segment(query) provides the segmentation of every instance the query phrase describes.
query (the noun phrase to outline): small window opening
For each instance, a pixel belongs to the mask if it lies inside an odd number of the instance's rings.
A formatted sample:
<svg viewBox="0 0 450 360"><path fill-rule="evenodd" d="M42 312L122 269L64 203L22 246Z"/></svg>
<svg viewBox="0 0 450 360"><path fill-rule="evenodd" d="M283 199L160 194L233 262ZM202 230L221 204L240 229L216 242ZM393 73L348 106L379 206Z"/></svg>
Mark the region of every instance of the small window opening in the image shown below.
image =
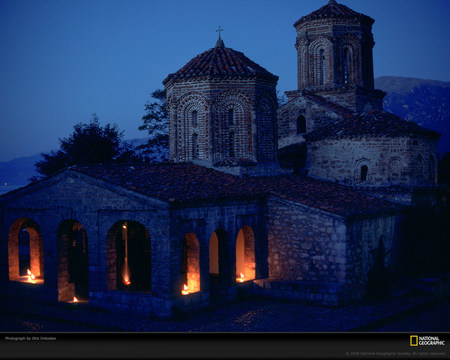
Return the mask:
<svg viewBox="0 0 450 360"><path fill-rule="evenodd" d="M348 56L349 52L347 48L345 48L344 51L344 65L343 63L344 71L344 84L347 84L348 82Z"/></svg>
<svg viewBox="0 0 450 360"><path fill-rule="evenodd" d="M320 66L319 71L320 69L320 85L324 85L325 83L325 68L324 59L325 61L324 50L322 49L320 49L319 58Z"/></svg>
<svg viewBox="0 0 450 360"><path fill-rule="evenodd" d="M304 116L303 115L299 115L297 119L297 135L299 135L305 133L306 133L306 120Z"/></svg>
<svg viewBox="0 0 450 360"><path fill-rule="evenodd" d="M233 109L229 109L228 112L228 119L229 125L234 125L234 113Z"/></svg>
<svg viewBox="0 0 450 360"><path fill-rule="evenodd" d="M368 170L368 166L367 165L363 165L362 167L361 165L361 181L367 181Z"/></svg>

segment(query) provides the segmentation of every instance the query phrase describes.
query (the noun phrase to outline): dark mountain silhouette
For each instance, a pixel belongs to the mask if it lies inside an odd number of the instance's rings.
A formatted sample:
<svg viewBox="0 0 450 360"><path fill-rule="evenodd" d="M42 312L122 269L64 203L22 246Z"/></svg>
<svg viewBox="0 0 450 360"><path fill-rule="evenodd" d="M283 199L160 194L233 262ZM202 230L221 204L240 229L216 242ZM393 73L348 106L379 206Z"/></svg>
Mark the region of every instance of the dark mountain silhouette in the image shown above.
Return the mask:
<svg viewBox="0 0 450 360"><path fill-rule="evenodd" d="M383 76L375 79L375 87L384 91L388 94L384 97L384 110L395 114L407 120L413 121L422 126L440 132L441 137L438 143L438 152L442 155L450 151L450 82L445 82L434 80L426 80L414 78Z"/></svg>

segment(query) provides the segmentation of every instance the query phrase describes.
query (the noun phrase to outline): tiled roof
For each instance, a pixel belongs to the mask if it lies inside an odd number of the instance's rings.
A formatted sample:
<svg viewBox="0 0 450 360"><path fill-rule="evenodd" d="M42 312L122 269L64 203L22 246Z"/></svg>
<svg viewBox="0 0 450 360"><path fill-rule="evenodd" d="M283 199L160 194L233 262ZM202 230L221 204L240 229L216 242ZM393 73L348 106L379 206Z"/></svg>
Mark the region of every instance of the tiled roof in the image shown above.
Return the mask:
<svg viewBox="0 0 450 360"><path fill-rule="evenodd" d="M169 74L163 82L163 85L171 79L180 79L206 76L213 77L231 77L247 77L251 78L258 77L266 78L273 81L277 81L279 77L274 75L248 58L241 52L236 51L230 48L225 47L223 42L220 38L215 47L204 52L194 58L179 70L173 74Z"/></svg>
<svg viewBox="0 0 450 360"><path fill-rule="evenodd" d="M304 135L305 140L313 141L328 138L336 138L360 136L362 135L369 136L396 137L402 135L423 135L437 140L440 136L440 134L432 130L427 129L418 125L414 122L405 120L393 114L380 111L371 111L367 113L359 113L336 122L331 123L309 133Z"/></svg>
<svg viewBox="0 0 450 360"><path fill-rule="evenodd" d="M312 20L334 18L339 18L358 19L372 23L375 21L371 18L361 13L356 12L344 5L338 3L334 0L330 0L328 4L323 6L317 10L299 19L294 25L294 27L303 22Z"/></svg>
<svg viewBox="0 0 450 360"><path fill-rule="evenodd" d="M168 163L153 165L98 165L74 166L69 169L84 174L163 201L174 203L180 203L200 201L208 201L212 203L221 199L231 199L264 196L273 196L346 217L369 215L396 211L400 209L399 205L363 194L340 185L297 175L286 175L271 177L264 177L244 178L228 174L212 169L187 163Z"/></svg>
<svg viewBox="0 0 450 360"><path fill-rule="evenodd" d="M315 102L320 105L325 107L331 110L340 115L345 116L350 116L354 113L350 110L326 99L323 97L316 94L305 91L303 91L302 94L305 97Z"/></svg>

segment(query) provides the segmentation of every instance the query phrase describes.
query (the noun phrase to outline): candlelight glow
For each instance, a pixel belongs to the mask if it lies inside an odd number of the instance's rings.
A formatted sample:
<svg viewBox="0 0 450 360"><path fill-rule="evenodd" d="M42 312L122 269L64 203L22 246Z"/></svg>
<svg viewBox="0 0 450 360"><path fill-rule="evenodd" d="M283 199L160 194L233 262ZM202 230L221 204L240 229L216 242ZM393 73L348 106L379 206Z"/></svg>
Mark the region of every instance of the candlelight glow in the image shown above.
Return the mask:
<svg viewBox="0 0 450 360"><path fill-rule="evenodd" d="M34 283L35 281L35 277L33 273L32 273L30 269L27 269L27 271L28 281Z"/></svg>
<svg viewBox="0 0 450 360"><path fill-rule="evenodd" d="M240 273L240 277L236 280L242 283L242 281L243 283L245 278L243 273Z"/></svg>
<svg viewBox="0 0 450 360"><path fill-rule="evenodd" d="M78 300L75 296L73 299L73 302L78 302Z"/></svg>
<svg viewBox="0 0 450 360"><path fill-rule="evenodd" d="M189 287L185 284L184 283L182 293L183 295L187 295L189 293L188 288Z"/></svg>

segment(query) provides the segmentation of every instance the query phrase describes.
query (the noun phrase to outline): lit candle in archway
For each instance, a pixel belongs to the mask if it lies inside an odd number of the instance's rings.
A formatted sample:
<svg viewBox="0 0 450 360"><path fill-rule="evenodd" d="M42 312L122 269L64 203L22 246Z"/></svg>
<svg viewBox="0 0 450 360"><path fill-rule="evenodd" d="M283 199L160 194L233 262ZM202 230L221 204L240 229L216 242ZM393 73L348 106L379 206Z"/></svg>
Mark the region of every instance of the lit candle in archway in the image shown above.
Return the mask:
<svg viewBox="0 0 450 360"><path fill-rule="evenodd" d="M188 288L189 287L185 284L184 283L182 293L183 295L187 295L189 293Z"/></svg>

